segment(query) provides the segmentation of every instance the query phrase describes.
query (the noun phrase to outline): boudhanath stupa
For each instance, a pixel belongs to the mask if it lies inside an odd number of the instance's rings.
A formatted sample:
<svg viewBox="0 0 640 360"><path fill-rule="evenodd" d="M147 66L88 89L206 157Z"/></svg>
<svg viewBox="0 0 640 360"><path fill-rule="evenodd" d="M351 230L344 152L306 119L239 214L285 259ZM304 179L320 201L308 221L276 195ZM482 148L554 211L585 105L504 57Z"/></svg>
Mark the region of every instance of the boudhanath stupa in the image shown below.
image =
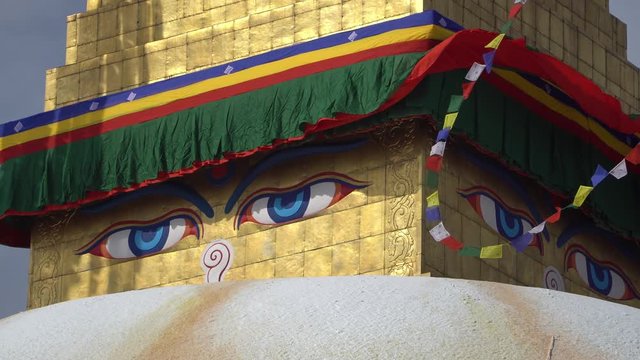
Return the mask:
<svg viewBox="0 0 640 360"><path fill-rule="evenodd" d="M627 26L608 12L608 0L549 1L503 0L266 0L87 0L87 11L67 17L66 65L47 71L45 112L0 125L0 245L31 249L28 311L0 320L0 358L190 358L243 358L640 359L640 119L640 70L626 59Z"/></svg>

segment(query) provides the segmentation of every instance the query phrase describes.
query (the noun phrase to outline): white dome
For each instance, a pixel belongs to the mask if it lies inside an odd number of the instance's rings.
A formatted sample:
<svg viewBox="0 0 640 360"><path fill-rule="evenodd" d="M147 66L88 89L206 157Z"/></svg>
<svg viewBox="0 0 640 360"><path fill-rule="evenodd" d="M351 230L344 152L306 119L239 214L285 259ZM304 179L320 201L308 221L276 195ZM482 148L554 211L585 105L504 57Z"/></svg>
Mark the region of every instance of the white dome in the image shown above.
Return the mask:
<svg viewBox="0 0 640 360"><path fill-rule="evenodd" d="M640 359L640 310L600 300L549 290L483 282L422 277L357 277L308 278L229 282L209 285L156 288L71 301L22 313L0 321L0 359L127 359L134 358L165 359L257 359L261 358L350 359L546 359L551 350L553 359Z"/></svg>

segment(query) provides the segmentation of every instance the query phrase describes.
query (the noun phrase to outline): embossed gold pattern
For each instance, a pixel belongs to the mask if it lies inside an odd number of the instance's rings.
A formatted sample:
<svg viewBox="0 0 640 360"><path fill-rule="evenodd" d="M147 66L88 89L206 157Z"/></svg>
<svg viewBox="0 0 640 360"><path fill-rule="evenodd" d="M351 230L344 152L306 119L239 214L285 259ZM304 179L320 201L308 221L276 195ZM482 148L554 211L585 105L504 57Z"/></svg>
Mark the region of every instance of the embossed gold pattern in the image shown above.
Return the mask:
<svg viewBox="0 0 640 360"><path fill-rule="evenodd" d="M416 257L419 251L415 236L409 229L415 226L416 214L416 193L419 189L418 183L420 170L416 143L417 123L413 121L398 121L380 128L374 133L374 137L386 150L387 157L385 193L386 197L385 204L385 273L391 275L413 275L419 272L419 263Z"/></svg>
<svg viewBox="0 0 640 360"><path fill-rule="evenodd" d="M62 265L61 260L60 246L62 246L64 229L71 219L74 213L73 211L68 211L47 216L38 220L33 230L31 258L30 284L30 290L28 308L34 308L49 305L60 301L60 278Z"/></svg>

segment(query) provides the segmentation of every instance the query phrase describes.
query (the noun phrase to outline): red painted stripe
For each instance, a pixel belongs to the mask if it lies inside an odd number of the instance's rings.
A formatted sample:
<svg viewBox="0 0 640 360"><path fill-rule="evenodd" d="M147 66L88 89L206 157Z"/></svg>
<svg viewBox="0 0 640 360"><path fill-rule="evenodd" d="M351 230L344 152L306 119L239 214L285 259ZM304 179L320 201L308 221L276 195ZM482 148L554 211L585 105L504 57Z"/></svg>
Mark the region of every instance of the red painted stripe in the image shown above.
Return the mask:
<svg viewBox="0 0 640 360"><path fill-rule="evenodd" d="M435 46L440 41L432 40L417 40L398 44L387 45L353 54L325 60L291 69L284 72L267 76L224 88L211 91L153 108L115 118L105 122L45 138L33 140L28 142L10 147L0 153L0 164L17 157L75 142L104 134L111 131L157 119L164 116L212 102L221 100L248 92L272 86L279 83L346 66L384 56L390 56L416 52L423 52Z"/></svg>

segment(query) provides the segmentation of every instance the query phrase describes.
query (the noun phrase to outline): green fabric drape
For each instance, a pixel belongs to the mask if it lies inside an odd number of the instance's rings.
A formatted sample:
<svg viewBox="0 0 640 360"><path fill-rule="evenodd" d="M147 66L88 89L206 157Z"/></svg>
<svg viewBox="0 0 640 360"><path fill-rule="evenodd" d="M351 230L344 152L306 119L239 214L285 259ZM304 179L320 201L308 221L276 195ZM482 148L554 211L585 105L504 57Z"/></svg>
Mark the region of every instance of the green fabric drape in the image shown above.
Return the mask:
<svg viewBox="0 0 640 360"><path fill-rule="evenodd" d="M141 124L109 132L100 136L10 160L0 166L0 210L35 211L49 204L73 203L84 198L88 191L108 191L157 178L160 173L180 171L198 162L222 158L225 153L248 151L277 140L301 136L306 124L314 124L321 118L333 118L337 113L368 114L375 110L389 98L404 81L424 53L414 53L380 58L282 83L263 89L193 108ZM587 184L597 164L610 168L614 165L593 146L551 124L482 80L476 86L472 98L463 105L454 130L499 157L505 162L522 170L548 188L571 197L580 184ZM344 127L340 131L377 124L388 120L411 115L431 115L437 119L443 119L451 94L459 94L466 70L428 76L413 92L387 111ZM619 181L607 178L588 200L603 221L633 237L640 237L640 209L635 200L640 198L640 182L637 175L632 174Z"/></svg>
<svg viewBox="0 0 640 360"><path fill-rule="evenodd" d="M157 178L161 172L172 172L191 167L195 162L222 158L225 153L246 151L270 144L276 139L286 139L302 135L305 124L314 124L319 118L333 118L337 113L366 114L372 112L390 97L409 74L424 53L413 53L396 56L383 57L289 81L180 112L144 123L109 132L97 137L72 143L10 160L0 166L0 214L10 209L21 211L35 211L49 204L71 203L84 198L87 191L108 191Z"/></svg>
<svg viewBox="0 0 640 360"><path fill-rule="evenodd" d="M550 190L563 194L572 199L580 185L590 185L590 179L598 164L610 170L615 165L592 145L586 143L576 136L557 127L499 91L489 83L481 81L476 84L470 99L463 104L453 130L454 134L461 134L483 148L493 153L504 162L521 170ZM590 196L587 201L595 212L598 220L631 237L640 237L640 208L637 201L640 197L640 176L630 172L628 176L620 180L610 177L603 181ZM450 96L461 92L460 87L467 71L458 71L429 76L407 97L391 109L366 120L371 125L393 118L405 117L413 115L430 115L437 119L438 127L442 127Z"/></svg>

